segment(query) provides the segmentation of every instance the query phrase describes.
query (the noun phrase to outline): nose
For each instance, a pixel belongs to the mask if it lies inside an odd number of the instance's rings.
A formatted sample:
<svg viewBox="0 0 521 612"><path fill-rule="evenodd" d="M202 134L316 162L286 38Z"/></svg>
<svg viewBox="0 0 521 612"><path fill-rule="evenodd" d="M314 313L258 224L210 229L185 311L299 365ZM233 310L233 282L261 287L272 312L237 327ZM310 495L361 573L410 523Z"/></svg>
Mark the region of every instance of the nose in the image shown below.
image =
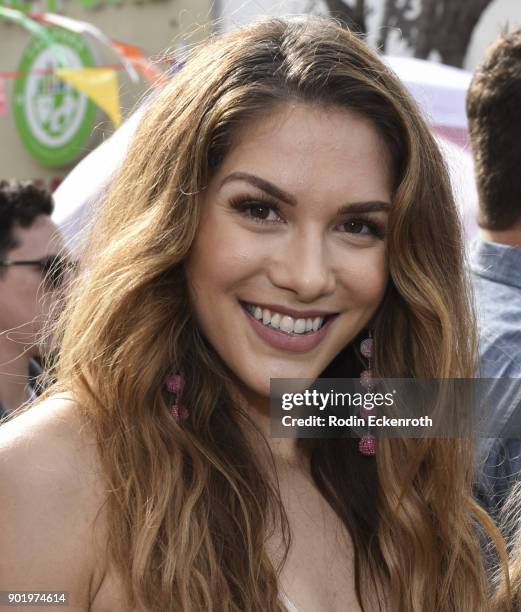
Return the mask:
<svg viewBox="0 0 521 612"><path fill-rule="evenodd" d="M301 302L310 303L322 297L332 294L335 289L335 275L323 236L313 232L305 234L296 232L293 236L287 236L284 245L279 245L272 255L269 270L270 281L277 287L291 291Z"/></svg>

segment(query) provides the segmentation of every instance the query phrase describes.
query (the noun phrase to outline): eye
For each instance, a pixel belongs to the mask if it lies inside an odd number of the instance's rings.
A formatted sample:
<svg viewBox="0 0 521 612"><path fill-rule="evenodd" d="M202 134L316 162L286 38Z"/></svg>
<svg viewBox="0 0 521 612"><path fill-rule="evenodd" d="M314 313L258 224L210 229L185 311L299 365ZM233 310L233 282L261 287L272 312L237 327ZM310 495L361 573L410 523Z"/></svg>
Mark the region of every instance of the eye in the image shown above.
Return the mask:
<svg viewBox="0 0 521 612"><path fill-rule="evenodd" d="M278 207L271 203L264 202L257 200L240 200L236 202L231 202L231 207L240 212L240 214L259 223L277 223L281 221Z"/></svg>
<svg viewBox="0 0 521 612"><path fill-rule="evenodd" d="M341 233L351 234L365 236L372 236L381 239L385 236L385 226L372 220L363 218L354 218L346 221L339 226Z"/></svg>
<svg viewBox="0 0 521 612"><path fill-rule="evenodd" d="M368 234L372 233L371 229L367 223L360 220L351 220L343 224L344 231L349 233L362 234Z"/></svg>
<svg viewBox="0 0 521 612"><path fill-rule="evenodd" d="M268 205L260 203L253 203L245 210L249 211L250 216L263 221L272 220L277 220L278 215L274 209Z"/></svg>

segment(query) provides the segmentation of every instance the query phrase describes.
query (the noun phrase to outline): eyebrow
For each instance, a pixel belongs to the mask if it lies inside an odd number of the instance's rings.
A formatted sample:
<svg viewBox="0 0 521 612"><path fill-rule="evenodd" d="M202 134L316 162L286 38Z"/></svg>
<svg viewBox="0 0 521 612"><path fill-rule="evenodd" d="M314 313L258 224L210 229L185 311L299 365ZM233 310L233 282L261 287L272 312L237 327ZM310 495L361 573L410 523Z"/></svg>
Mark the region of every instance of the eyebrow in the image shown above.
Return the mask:
<svg viewBox="0 0 521 612"><path fill-rule="evenodd" d="M272 183L255 175L243 172L232 172L221 181L219 188L229 182L237 180L246 182L279 200L293 206L297 206L297 201L295 197L281 189ZM376 200L375 201L359 202L349 203L340 207L336 214L340 215L350 213L359 213L388 211L392 205L388 202Z"/></svg>

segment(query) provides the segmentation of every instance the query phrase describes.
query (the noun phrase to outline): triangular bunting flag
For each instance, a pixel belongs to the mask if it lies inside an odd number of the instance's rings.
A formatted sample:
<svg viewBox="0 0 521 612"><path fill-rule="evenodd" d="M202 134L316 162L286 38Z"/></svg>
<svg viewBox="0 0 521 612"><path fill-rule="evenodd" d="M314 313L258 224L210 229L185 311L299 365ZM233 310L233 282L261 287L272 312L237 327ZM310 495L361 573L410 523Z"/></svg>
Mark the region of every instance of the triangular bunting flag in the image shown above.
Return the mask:
<svg viewBox="0 0 521 612"><path fill-rule="evenodd" d="M88 97L102 109L103 109L112 121L115 127L119 126L121 122L121 115L118 83L116 71L112 68L94 67L86 68L60 68L55 70L55 74L61 79L70 84Z"/></svg>
<svg viewBox="0 0 521 612"><path fill-rule="evenodd" d="M127 58L132 64L135 69L150 83L158 86L165 85L169 80L166 74L156 66L153 62L148 59L140 48L114 40L112 40L112 46L120 55Z"/></svg>

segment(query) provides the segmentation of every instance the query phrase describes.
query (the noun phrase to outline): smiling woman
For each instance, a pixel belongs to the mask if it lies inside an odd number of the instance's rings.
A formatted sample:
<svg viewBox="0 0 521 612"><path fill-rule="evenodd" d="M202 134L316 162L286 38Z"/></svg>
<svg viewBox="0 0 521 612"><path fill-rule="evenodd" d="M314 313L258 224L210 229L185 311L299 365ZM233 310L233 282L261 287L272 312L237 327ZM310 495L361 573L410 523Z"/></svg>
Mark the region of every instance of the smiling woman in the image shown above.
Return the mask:
<svg viewBox="0 0 521 612"><path fill-rule="evenodd" d="M368 324L383 299L388 279L384 238L392 194L391 164L385 142L373 123L357 112L302 102L285 102L271 109L269 114L249 121L236 132L234 142L202 195L200 224L185 268L192 293L195 312L206 338L228 367L232 375L258 396L256 406L266 405L271 377L317 378L340 351Z"/></svg>
<svg viewBox="0 0 521 612"><path fill-rule="evenodd" d="M199 47L147 111L92 232L85 260L56 336L61 345L55 385L44 405L3 426L0 482L10 490L0 536L2 581L18 589L67 589L75 609L178 612L358 612L473 612L489 610L489 591L477 536L484 529L503 548L490 521L471 499L472 447L466 440L379 439L376 457L360 454L358 440L302 440L269 438L269 378L359 377L362 368L357 347L370 331L374 342L374 371L381 377L471 378L475 368L475 334L463 267L460 227L442 157L415 107L398 80L361 41L329 20L311 18L263 21Z"/></svg>

